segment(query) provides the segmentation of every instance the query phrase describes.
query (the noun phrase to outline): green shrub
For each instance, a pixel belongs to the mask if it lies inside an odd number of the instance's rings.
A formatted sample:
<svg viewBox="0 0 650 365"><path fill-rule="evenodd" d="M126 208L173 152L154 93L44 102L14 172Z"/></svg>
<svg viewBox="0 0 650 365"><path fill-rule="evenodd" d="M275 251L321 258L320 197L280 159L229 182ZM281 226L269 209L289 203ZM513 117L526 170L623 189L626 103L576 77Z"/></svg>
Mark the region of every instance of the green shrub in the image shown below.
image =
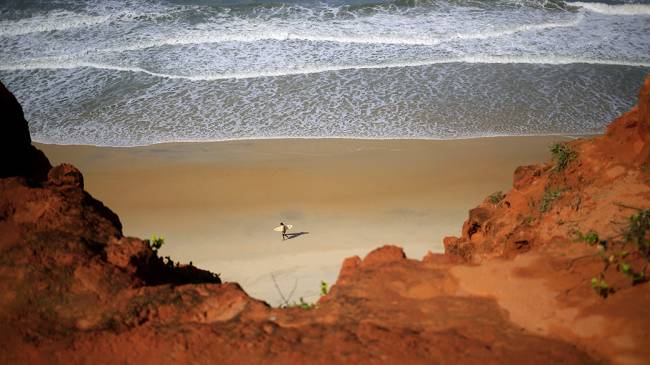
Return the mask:
<svg viewBox="0 0 650 365"><path fill-rule="evenodd" d="M576 231L576 240L584 242L592 246L598 244L600 248L598 254L601 258L603 263L603 268L598 278L592 278L591 285L596 292L603 297L607 297L609 294L614 293L614 289L607 284L604 279L605 274L610 266L615 267L617 271L622 274L631 281L632 285L646 282L648 278L645 273L647 267L650 262L650 243L647 237L648 230L650 230L650 210L644 209L629 217L627 226L624 230L622 235L623 239L617 239L610 242L605 240L601 240L597 232L591 230L585 234ZM629 249L631 244L636 251L632 251L633 257L639 258L638 254L645 259L646 265L638 271L625 259L630 255Z"/></svg>
<svg viewBox="0 0 650 365"><path fill-rule="evenodd" d="M650 228L650 209L644 209L633 215L628 220L628 225L624 232L624 237L625 241L634 245L646 258L650 260L650 240L647 239L647 233Z"/></svg>
<svg viewBox="0 0 650 365"><path fill-rule="evenodd" d="M605 298L609 295L612 290L606 282L602 278L598 278L594 277L591 281L591 285L594 290L601 296Z"/></svg>
<svg viewBox="0 0 650 365"><path fill-rule="evenodd" d="M312 309L316 307L316 304L314 303L306 303L302 297L298 298L300 299L299 303L295 305L303 309Z"/></svg>
<svg viewBox="0 0 650 365"><path fill-rule="evenodd" d="M145 240L149 245L152 249L152 250L156 252L164 245L165 241L163 236L157 237L156 235L152 235L152 236L151 240Z"/></svg>
<svg viewBox="0 0 650 365"><path fill-rule="evenodd" d="M500 191L499 191L490 195L488 199L493 205L497 205L500 202L505 198L505 194L504 194Z"/></svg>
<svg viewBox="0 0 650 365"><path fill-rule="evenodd" d="M299 302L295 302L289 303L288 300L284 306L285 307L289 308L296 307L304 309L313 309L317 307L317 303L309 303L304 301L303 297L299 297ZM320 295L321 297L325 295L329 292L329 287L327 283L323 281L321 281L320 291Z"/></svg>
<svg viewBox="0 0 650 365"><path fill-rule="evenodd" d="M583 234L579 231L576 232L576 241L584 242L592 246L595 245L600 242L599 236L597 232L591 230L584 234Z"/></svg>
<svg viewBox="0 0 650 365"><path fill-rule="evenodd" d="M321 297L325 295L329 292L328 284L326 282L322 281L321 282Z"/></svg>
<svg viewBox="0 0 650 365"><path fill-rule="evenodd" d="M561 171L565 169L571 162L577 158L577 153L572 147L565 143L555 143L550 146L550 150L552 157L556 162L555 169L557 171Z"/></svg>
<svg viewBox="0 0 650 365"><path fill-rule="evenodd" d="M645 282L647 278L643 272L638 272L634 270L631 265L623 261L620 261L617 266L617 270L627 277L631 281L633 285L638 283Z"/></svg>
<svg viewBox="0 0 650 365"><path fill-rule="evenodd" d="M558 187L547 187L545 190L541 200L539 210L542 212L547 212L550 208L555 200L561 197L564 190Z"/></svg>

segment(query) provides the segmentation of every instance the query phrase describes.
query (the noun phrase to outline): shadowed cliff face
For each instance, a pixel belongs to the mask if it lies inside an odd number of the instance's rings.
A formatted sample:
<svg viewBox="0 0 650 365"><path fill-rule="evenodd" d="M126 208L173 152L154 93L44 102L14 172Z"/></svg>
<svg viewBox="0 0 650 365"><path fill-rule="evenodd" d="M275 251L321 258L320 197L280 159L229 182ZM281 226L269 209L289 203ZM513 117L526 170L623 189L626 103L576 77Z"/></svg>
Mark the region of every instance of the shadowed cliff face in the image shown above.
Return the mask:
<svg viewBox="0 0 650 365"><path fill-rule="evenodd" d="M2 83L0 83L0 132L0 177L19 176L24 176L32 180L39 181L45 180L48 172L51 166L47 158L42 152L31 145L31 140L27 123L24 118L22 107L11 92L8 91Z"/></svg>
<svg viewBox="0 0 650 365"><path fill-rule="evenodd" d="M189 266L177 266L159 258L146 241L122 235L119 217L84 190L82 173L67 163L53 168L34 157L41 152L32 147L20 106L4 87L2 97L3 137L18 142L10 152L22 163L3 161L0 192L0 363L216 363L337 364L386 363L577 364L611 362L640 365L650 358L650 293L645 282L634 285L614 270L604 276L617 290L605 300L593 291L588 281L603 270L598 248L573 239L574 233L592 230L612 242L635 207L650 208L648 176L650 77L643 88L638 106L612 123L605 136L569 144L575 156L560 170L557 161L517 169L512 190L471 210L461 238L445 238L446 255L428 255L422 261L407 259L400 247L384 246L362 258L346 258L336 284L314 309L288 308L278 310L248 296L236 283L221 284L217 275ZM642 261L638 254L631 263L638 266ZM550 199L549 190L561 191Z"/></svg>

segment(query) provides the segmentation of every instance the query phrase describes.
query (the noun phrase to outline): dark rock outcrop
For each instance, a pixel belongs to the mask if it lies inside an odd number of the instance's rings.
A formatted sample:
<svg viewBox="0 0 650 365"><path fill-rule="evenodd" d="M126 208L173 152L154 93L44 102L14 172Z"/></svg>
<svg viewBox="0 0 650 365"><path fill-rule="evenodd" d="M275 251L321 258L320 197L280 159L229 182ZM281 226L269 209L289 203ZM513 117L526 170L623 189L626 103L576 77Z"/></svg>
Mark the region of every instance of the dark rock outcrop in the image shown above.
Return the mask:
<svg viewBox="0 0 650 365"><path fill-rule="evenodd" d="M8 91L4 85L0 82L0 177L21 176L28 178L35 182L40 182L46 180L51 164L43 152L32 146L27 122L25 120L22 108L12 93Z"/></svg>

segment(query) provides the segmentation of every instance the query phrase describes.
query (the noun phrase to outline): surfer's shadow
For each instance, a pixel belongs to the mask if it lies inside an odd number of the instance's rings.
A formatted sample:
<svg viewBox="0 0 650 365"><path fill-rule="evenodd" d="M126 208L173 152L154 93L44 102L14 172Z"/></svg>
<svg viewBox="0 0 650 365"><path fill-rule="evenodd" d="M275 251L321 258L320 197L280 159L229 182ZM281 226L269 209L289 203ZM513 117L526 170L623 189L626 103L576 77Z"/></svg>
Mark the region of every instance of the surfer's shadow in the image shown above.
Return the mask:
<svg viewBox="0 0 650 365"><path fill-rule="evenodd" d="M295 238L304 235L309 234L309 232L297 232L295 233L289 233L285 234L286 240L294 239Z"/></svg>

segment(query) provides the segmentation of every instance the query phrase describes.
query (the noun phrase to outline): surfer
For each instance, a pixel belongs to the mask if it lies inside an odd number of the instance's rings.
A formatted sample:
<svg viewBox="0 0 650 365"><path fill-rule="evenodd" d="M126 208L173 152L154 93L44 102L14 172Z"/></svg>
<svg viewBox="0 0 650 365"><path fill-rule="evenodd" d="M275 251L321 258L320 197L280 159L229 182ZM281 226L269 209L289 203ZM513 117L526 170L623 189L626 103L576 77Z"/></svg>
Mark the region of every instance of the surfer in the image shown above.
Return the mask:
<svg viewBox="0 0 650 365"><path fill-rule="evenodd" d="M283 241L287 239L291 238L287 232L287 231L292 229L293 226L290 224L285 224L282 222L281 221L280 225L272 229L277 232L281 232L282 234Z"/></svg>
<svg viewBox="0 0 650 365"><path fill-rule="evenodd" d="M282 227L282 239L283 241L287 239L287 226L285 226L283 222L280 222L280 227Z"/></svg>
<svg viewBox="0 0 650 365"><path fill-rule="evenodd" d="M287 236L286 234L287 230L287 226L282 222L281 221L280 225L282 228L282 236L283 240L285 240Z"/></svg>

